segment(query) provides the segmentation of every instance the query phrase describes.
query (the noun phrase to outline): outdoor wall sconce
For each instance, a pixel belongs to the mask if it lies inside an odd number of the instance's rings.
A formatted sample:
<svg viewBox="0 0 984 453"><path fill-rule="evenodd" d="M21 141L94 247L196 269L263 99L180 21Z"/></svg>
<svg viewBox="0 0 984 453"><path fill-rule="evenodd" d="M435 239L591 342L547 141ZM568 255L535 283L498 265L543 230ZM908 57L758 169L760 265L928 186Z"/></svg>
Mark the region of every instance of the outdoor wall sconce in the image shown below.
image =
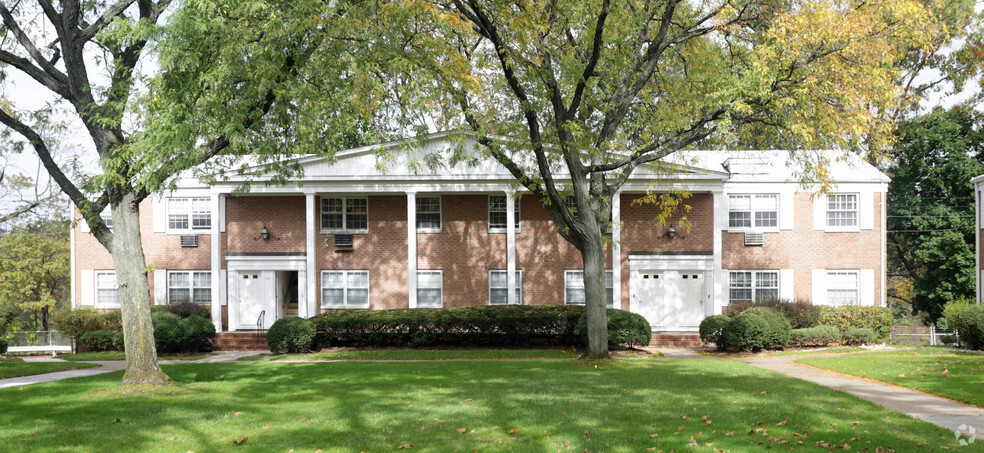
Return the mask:
<svg viewBox="0 0 984 453"><path fill-rule="evenodd" d="M671 224L665 234L658 236L658 239L667 238L667 239L672 240L677 237L677 232L674 226ZM685 237L683 236L679 236L680 239L685 239Z"/></svg>
<svg viewBox="0 0 984 453"><path fill-rule="evenodd" d="M266 226L264 225L260 232L260 236L252 239L257 240L261 239L265 241L270 239L272 238L279 241L281 239L278 237L273 237L270 233Z"/></svg>

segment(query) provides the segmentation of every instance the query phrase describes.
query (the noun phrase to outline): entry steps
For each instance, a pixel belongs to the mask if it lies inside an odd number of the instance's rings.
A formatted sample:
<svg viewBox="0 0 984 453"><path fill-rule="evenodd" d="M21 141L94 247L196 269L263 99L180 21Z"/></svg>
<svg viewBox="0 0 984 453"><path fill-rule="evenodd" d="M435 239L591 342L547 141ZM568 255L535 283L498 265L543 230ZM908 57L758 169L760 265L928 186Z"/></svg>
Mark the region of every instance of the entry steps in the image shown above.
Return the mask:
<svg viewBox="0 0 984 453"><path fill-rule="evenodd" d="M674 332L668 331L660 331L658 332L653 332L649 346L654 347L687 348L697 348L704 347L698 332L690 331L678 331Z"/></svg>

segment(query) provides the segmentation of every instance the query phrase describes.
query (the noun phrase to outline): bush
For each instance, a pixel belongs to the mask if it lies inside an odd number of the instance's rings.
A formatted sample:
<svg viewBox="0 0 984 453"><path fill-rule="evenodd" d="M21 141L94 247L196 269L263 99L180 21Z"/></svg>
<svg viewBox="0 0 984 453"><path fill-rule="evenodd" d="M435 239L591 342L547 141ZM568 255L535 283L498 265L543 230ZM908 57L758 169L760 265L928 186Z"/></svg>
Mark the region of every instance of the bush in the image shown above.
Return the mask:
<svg viewBox="0 0 984 453"><path fill-rule="evenodd" d="M0 355L6 354L8 349L8 342L6 338L2 337L0 337Z"/></svg>
<svg viewBox="0 0 984 453"><path fill-rule="evenodd" d="M891 310L887 307L865 306L843 306L839 307L821 306L820 324L834 326L845 332L852 328L863 328L871 330L876 335L875 342L881 342L887 341L892 331L893 321Z"/></svg>
<svg viewBox="0 0 984 453"><path fill-rule="evenodd" d="M726 315L714 315L706 318L702 321L699 327L699 334L701 339L705 344L714 343L718 350L725 350L726 346L723 340L723 331L726 325L730 322L731 318Z"/></svg>
<svg viewBox="0 0 984 453"><path fill-rule="evenodd" d="M100 321L102 325L102 330L107 330L114 333L122 331L122 314L121 310L113 310L100 315Z"/></svg>
<svg viewBox="0 0 984 453"><path fill-rule="evenodd" d="M652 330L648 321L641 315L617 309L607 309L607 330L609 347L624 348L642 345L648 345L652 337ZM582 344L587 344L587 335L586 316L582 315L578 321L577 328L580 333Z"/></svg>
<svg viewBox="0 0 984 453"><path fill-rule="evenodd" d="M789 321L777 311L766 307L753 307L733 317L724 328L722 337L727 347L742 350L758 351L762 349L778 349L788 344L790 340L791 327Z"/></svg>
<svg viewBox="0 0 984 453"><path fill-rule="evenodd" d="M843 334L841 342L846 345L855 346L874 344L878 342L878 335L870 329L866 328L861 328L853 327L847 329Z"/></svg>
<svg viewBox="0 0 984 453"><path fill-rule="evenodd" d="M972 299L966 298L960 298L946 303L943 308L943 316L937 319L937 327L944 329L954 329L956 325L956 320L957 314L975 305Z"/></svg>
<svg viewBox="0 0 984 453"><path fill-rule="evenodd" d="M797 346L825 346L832 343L838 343L843 338L839 328L831 326L821 325L812 328L792 329L790 337L790 344Z"/></svg>
<svg viewBox="0 0 984 453"><path fill-rule="evenodd" d="M0 337L5 336L17 317L17 312L13 305L14 304L0 304Z"/></svg>
<svg viewBox="0 0 984 453"><path fill-rule="evenodd" d="M984 348L984 306L978 305L973 305L956 313L954 321L958 337L962 345L975 350Z"/></svg>
<svg viewBox="0 0 984 453"><path fill-rule="evenodd" d="M118 332L113 335L112 342L113 346L116 351L125 351L125 341L123 332Z"/></svg>
<svg viewBox="0 0 984 453"><path fill-rule="evenodd" d="M216 332L215 327L211 320L197 315L191 315L181 320L187 338L187 342L184 346L184 350L193 352L197 351L208 343L208 340L214 336Z"/></svg>
<svg viewBox="0 0 984 453"><path fill-rule="evenodd" d="M271 352L276 353L297 353L310 352L314 343L317 332L314 324L311 320L297 317L287 317L276 320L266 334L266 339Z"/></svg>
<svg viewBox="0 0 984 453"><path fill-rule="evenodd" d="M185 349L189 342L189 338L188 333L180 317L172 313L164 312L152 313L152 318L156 348L159 353L179 352Z"/></svg>
<svg viewBox="0 0 984 453"><path fill-rule="evenodd" d="M106 330L95 330L97 331L87 332L80 337L79 342L87 347L92 351L96 352L113 350L113 332Z"/></svg>
<svg viewBox="0 0 984 453"><path fill-rule="evenodd" d="M188 318L192 316L198 316L207 319L211 319L211 311L210 306L203 305L192 302L182 302L164 306L163 311L175 314L182 318Z"/></svg>
<svg viewBox="0 0 984 453"><path fill-rule="evenodd" d="M78 340L87 332L92 332L103 329L103 321L101 315L93 309L87 308L82 309L68 310L57 313L53 318L52 321L56 329Z"/></svg>
<svg viewBox="0 0 984 453"><path fill-rule="evenodd" d="M808 301L799 300L791 301L784 299L765 299L757 302L745 301L735 302L723 308L723 315L734 316L750 308L759 307L770 308L779 312L786 318L794 329L814 327L819 323L821 308Z"/></svg>

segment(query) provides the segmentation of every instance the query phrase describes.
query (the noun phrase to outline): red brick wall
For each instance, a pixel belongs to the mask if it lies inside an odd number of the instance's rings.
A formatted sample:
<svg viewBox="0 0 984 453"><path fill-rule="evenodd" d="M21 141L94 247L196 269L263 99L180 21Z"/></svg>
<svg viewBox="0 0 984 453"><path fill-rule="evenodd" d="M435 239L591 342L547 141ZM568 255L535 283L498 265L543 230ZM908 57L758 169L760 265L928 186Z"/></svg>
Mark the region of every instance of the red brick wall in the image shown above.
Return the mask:
<svg viewBox="0 0 984 453"><path fill-rule="evenodd" d="M227 221L223 253L272 253L296 252L304 253L306 249L306 228L305 195L297 196L250 196L228 197L226 201L226 216ZM265 226L270 233L272 238L268 240L257 239Z"/></svg>
<svg viewBox="0 0 984 453"><path fill-rule="evenodd" d="M881 238L885 234L880 209L882 193L874 193L874 205L860 208L873 210L874 229L857 232L828 232L814 229L814 212L809 193L797 193L795 199L794 229L782 230L778 233L765 233L765 246L747 247L743 245L744 237L742 233L723 232L723 268L731 270L738 269L756 270L779 269L794 269L794 292L797 299L812 300L812 269L874 269L875 279L874 283L876 304L880 304L881 276L884 272L881 255Z"/></svg>

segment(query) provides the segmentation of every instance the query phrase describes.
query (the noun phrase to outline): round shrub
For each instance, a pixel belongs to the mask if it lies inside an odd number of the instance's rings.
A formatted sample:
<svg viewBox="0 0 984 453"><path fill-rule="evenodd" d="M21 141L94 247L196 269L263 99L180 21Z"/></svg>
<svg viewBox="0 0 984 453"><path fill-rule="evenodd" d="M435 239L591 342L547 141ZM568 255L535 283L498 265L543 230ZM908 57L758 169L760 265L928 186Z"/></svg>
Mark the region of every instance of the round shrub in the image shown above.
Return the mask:
<svg viewBox="0 0 984 453"><path fill-rule="evenodd" d="M740 350L758 351L762 349L778 349L788 344L790 340L791 327L789 321L781 314L775 310L763 307L755 307L747 310L733 317L725 327L722 337L728 348L734 348Z"/></svg>
<svg viewBox="0 0 984 453"><path fill-rule="evenodd" d="M0 337L0 355L6 354L7 350L8 350L8 342L6 338L2 337Z"/></svg>
<svg viewBox="0 0 984 453"><path fill-rule="evenodd" d="M840 330L837 327L822 325L810 328L792 329L790 337L790 344L797 346L825 346L831 343L837 343L841 341L842 337Z"/></svg>
<svg viewBox="0 0 984 453"><path fill-rule="evenodd" d="M723 332L726 325L730 322L731 318L725 315L714 315L706 318L702 321L699 327L699 334L701 339L705 344L714 343L719 350L724 350L726 346L723 340Z"/></svg>
<svg viewBox="0 0 984 453"><path fill-rule="evenodd" d="M213 323L208 319L195 315L191 315L181 320L187 340L184 349L188 351L196 351L204 345L211 338L215 335L216 331Z"/></svg>
<svg viewBox="0 0 984 453"><path fill-rule="evenodd" d="M61 311L53 317L53 323L56 329L79 340L85 333L103 329L101 314L93 309L85 308L83 309Z"/></svg>
<svg viewBox="0 0 984 453"><path fill-rule="evenodd" d="M842 343L846 345L857 346L877 343L878 335L873 330L865 328L848 328L843 334L842 339Z"/></svg>
<svg viewBox="0 0 984 453"><path fill-rule="evenodd" d="M118 332L113 335L112 342L115 351L125 351L125 340L123 332Z"/></svg>
<svg viewBox="0 0 984 453"><path fill-rule="evenodd" d="M266 337L269 348L274 353L296 353L309 352L313 345L315 337L317 333L314 323L308 319L296 317L286 317L276 320L268 331Z"/></svg>
<svg viewBox="0 0 984 453"><path fill-rule="evenodd" d="M648 321L641 315L617 309L607 309L606 312L609 348L624 348L641 345L648 345L652 336L652 330ZM585 312L578 321L577 328L583 345L587 343L587 324Z"/></svg>
<svg viewBox="0 0 984 453"><path fill-rule="evenodd" d="M211 319L211 311L209 306L191 302L181 302L165 306L164 306L163 311L175 314L182 318L187 318L193 316L198 316L207 319Z"/></svg>
<svg viewBox="0 0 984 453"><path fill-rule="evenodd" d="M980 305L974 305L960 311L956 314L954 319L958 337L962 345L975 350L984 348L984 306Z"/></svg>
<svg viewBox="0 0 984 453"><path fill-rule="evenodd" d="M186 329L179 316L166 312L158 312L152 314L152 319L154 330L155 344L158 352L179 352L184 349L189 342Z"/></svg>
<svg viewBox="0 0 984 453"><path fill-rule="evenodd" d="M113 333L108 330L98 330L83 334L79 341L91 350L95 352L108 351L113 349Z"/></svg>

